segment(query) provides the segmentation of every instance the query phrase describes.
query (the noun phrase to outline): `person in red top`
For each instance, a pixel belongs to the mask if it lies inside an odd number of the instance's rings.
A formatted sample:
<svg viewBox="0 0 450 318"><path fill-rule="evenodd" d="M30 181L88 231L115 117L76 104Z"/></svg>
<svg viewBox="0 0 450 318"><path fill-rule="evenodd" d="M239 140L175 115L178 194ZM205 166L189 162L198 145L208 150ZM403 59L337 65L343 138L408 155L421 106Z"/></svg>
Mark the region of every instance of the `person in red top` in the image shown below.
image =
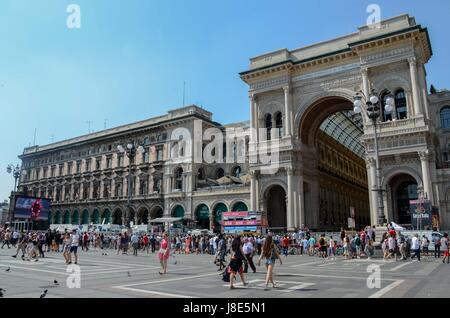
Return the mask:
<svg viewBox="0 0 450 318"><path fill-rule="evenodd" d="M142 251L146 250L145 249L147 250L147 254L149 254L149 239L147 235L148 234L144 234L143 239L143 249Z"/></svg>
<svg viewBox="0 0 450 318"><path fill-rule="evenodd" d="M286 235L285 235L282 240L281 245L282 245L283 253L285 256L286 257L288 256L289 240L288 236Z"/></svg>

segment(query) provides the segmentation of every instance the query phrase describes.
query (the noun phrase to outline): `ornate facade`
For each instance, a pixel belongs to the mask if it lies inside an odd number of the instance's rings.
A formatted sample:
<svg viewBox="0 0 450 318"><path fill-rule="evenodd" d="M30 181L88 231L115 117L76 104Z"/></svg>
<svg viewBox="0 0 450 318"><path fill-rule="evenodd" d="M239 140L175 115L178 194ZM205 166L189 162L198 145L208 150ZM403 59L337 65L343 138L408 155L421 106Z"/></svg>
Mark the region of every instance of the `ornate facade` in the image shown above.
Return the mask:
<svg viewBox="0 0 450 318"><path fill-rule="evenodd" d="M356 33L295 50L284 49L251 58L249 69L239 75L249 86L251 126L244 123L224 126L212 120L212 114L195 106L170 111L167 115L48 145L26 148L21 156L26 176L21 180L20 189L33 195L53 198L52 223L97 223L103 220L115 223L146 223L150 217L175 215L196 221L200 227L217 226L222 211L248 209L265 211L270 227L293 229L305 225L311 228L336 229L346 224L353 210L357 226L377 223L377 203L374 137L374 126L365 113L358 115L352 113L354 95L361 90L367 97L374 88L385 97L389 91L395 96L395 107L392 113L381 113L378 131L384 208L387 219L403 223L408 213L405 202L418 197L427 197L439 211L441 227L450 229L450 92L428 93L425 66L433 54L427 29L417 24L413 17L403 15L382 21L380 28L360 27ZM241 127L248 143L244 141L245 163L209 163L195 161L196 121L200 121L202 134L207 128L217 128L224 131L229 127ZM126 156L117 152L116 147L130 142L144 147L146 152L137 155L130 166ZM269 149L276 142L278 146L277 168L258 159L261 151ZM173 135L178 128L187 129L193 136L194 144L186 144ZM242 148L237 140L234 145L226 145L221 156L229 150ZM236 177L226 186L217 181L228 175ZM127 196L129 186L131 195L129 205ZM133 177L128 185L128 173Z"/></svg>
<svg viewBox="0 0 450 318"><path fill-rule="evenodd" d="M260 172L268 167L262 163L250 164L250 170L253 176L251 187L251 209L263 209L269 214L278 214L277 210L264 202L272 196L270 189L275 187L286 194L287 200L282 210L286 213L285 221L288 228L297 228L303 224L313 228L339 227L338 222L331 222L327 197L339 196L343 192L331 185L326 188L320 185L332 182L330 177L323 178L323 162L319 159L322 146L319 127L333 115L353 110L353 98L359 90L369 97L372 88L381 93L391 92L395 98L395 106L392 113L382 113L380 117L379 132L380 166L386 219L401 223L405 218L405 201L419 197L428 198L439 211L441 227L450 229L450 183L448 162L449 158L449 93L428 94L425 65L432 56L432 49L427 29L417 24L414 18L406 14L382 21L380 28L368 26L360 27L356 33L291 51L284 49L251 58L249 70L241 73L241 77L249 86L251 118L251 126L258 129L273 128L265 119L274 112L280 113L284 133L279 137L281 170L275 178ZM354 119L363 123L359 142L364 148L363 158L366 163L366 175L368 184L367 207L352 206L361 219L369 209L371 224L377 224L377 202L374 136L374 126L363 111L362 118ZM267 147L275 138L264 132L252 135L250 156L256 156L255 149ZM360 162L353 164L355 169L362 167ZM334 179L344 182L344 178L340 176ZM333 218L340 219L338 212ZM353 152L359 152L353 146Z"/></svg>
<svg viewBox="0 0 450 318"><path fill-rule="evenodd" d="M178 216L197 221L208 228L217 225L221 213L225 211L248 209L248 187L245 180L247 163L225 163L211 165L194 161L194 144L178 136L187 134L195 139L195 124L202 134L209 128L216 128L221 132L231 127L212 122L212 114L196 106L190 106L171 111L166 115L48 145L26 148L21 156L22 168L26 171L20 183L20 190L33 196L53 199L49 222L59 224L97 224L102 223L127 224L132 221L136 224L147 224L149 219L164 216ZM143 145L145 152L136 154L131 164L127 155L118 151L118 146L127 144ZM214 181L228 175L233 175L232 185ZM232 125L240 127L244 140L248 124L243 123Z"/></svg>

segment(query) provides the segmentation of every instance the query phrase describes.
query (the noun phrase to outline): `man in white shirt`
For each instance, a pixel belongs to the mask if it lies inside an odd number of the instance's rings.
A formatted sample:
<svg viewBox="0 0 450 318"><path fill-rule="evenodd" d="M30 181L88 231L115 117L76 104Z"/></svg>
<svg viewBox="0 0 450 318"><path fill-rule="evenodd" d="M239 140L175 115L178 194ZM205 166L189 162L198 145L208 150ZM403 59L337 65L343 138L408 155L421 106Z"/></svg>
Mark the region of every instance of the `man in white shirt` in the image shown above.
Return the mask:
<svg viewBox="0 0 450 318"><path fill-rule="evenodd" d="M249 265L255 274L256 272L256 268L254 264L252 259L254 252L254 247L251 241L247 238L244 239L243 251L245 255L246 259L244 259L244 273L247 273L248 271L248 267Z"/></svg>
<svg viewBox="0 0 450 318"><path fill-rule="evenodd" d="M412 255L413 250L415 254L411 256L411 260L415 258L417 256L419 262L420 260L420 242L418 236L418 234L414 234L411 241L411 253Z"/></svg>

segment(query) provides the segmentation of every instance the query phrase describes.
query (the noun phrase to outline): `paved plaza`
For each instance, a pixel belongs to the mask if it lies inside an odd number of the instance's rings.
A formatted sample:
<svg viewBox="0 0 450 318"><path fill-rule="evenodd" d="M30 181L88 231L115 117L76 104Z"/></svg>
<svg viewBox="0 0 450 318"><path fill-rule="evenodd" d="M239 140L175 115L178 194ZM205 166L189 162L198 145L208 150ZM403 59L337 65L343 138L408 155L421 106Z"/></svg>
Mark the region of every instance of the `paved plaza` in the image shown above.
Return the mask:
<svg viewBox="0 0 450 318"><path fill-rule="evenodd" d="M226 283L221 280L221 276L213 262L213 255L177 255L169 260L169 274L162 276L158 275L159 265L156 255L142 253L137 257L130 255L116 255L115 250L92 250L80 253L81 288L68 288L66 284L68 272L61 253L48 253L37 262L11 258L16 249L10 249L0 249L0 288L7 290L3 293L5 298L23 297L38 298L44 290L48 290L46 297L50 298L71 297L104 298L142 297L219 298L306 298L329 297L349 298L420 297L449 297L450 288L450 266L430 257L424 257L421 262L415 261L385 261L378 259L326 260L308 256L293 256L283 257L283 266L275 266L275 280L280 287L276 289L264 290L265 267L257 267L257 273L248 273L246 277L250 284L248 288L241 285L239 277L235 289L231 291ZM381 287L372 289L367 288L368 268L372 264L378 265L381 271Z"/></svg>

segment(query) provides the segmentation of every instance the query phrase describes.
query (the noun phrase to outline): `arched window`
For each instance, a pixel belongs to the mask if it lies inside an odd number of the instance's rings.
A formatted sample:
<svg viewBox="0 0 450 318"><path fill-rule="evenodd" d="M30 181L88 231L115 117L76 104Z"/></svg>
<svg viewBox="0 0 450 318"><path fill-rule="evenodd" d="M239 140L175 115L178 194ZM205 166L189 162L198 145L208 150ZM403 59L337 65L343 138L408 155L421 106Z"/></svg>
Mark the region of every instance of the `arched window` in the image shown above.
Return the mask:
<svg viewBox="0 0 450 318"><path fill-rule="evenodd" d="M281 112L279 112L275 114L275 118L276 124L277 133L278 137L282 137L283 121L282 117L283 117Z"/></svg>
<svg viewBox="0 0 450 318"><path fill-rule="evenodd" d="M222 168L218 168L220 169L217 169L216 174L216 179L220 179L220 178L224 177L224 170Z"/></svg>
<svg viewBox="0 0 450 318"><path fill-rule="evenodd" d="M267 114L265 117L265 121L266 135L266 140L271 140L271 136L272 122L272 116L271 114Z"/></svg>
<svg viewBox="0 0 450 318"><path fill-rule="evenodd" d="M445 106L441 109L440 113L441 123L441 128L445 129L449 129L450 127L450 106Z"/></svg>
<svg viewBox="0 0 450 318"><path fill-rule="evenodd" d="M233 168L232 173L233 176L239 178L241 174L242 170L240 166L236 166L238 167Z"/></svg>
<svg viewBox="0 0 450 318"><path fill-rule="evenodd" d="M395 105L397 113L397 119L401 120L402 119L406 119L407 117L407 106L406 97L405 93L403 89L399 89L395 94Z"/></svg>
<svg viewBox="0 0 450 318"><path fill-rule="evenodd" d="M183 172L183 170L181 167L177 169L175 175L175 189L180 190L182 190Z"/></svg>
<svg viewBox="0 0 450 318"><path fill-rule="evenodd" d="M392 121L392 112L389 112L389 113L385 111L386 103L387 98L388 100L389 94L387 93L388 92L382 94L382 96L381 101L382 99L381 111L382 115L382 119L384 122L388 121Z"/></svg>

